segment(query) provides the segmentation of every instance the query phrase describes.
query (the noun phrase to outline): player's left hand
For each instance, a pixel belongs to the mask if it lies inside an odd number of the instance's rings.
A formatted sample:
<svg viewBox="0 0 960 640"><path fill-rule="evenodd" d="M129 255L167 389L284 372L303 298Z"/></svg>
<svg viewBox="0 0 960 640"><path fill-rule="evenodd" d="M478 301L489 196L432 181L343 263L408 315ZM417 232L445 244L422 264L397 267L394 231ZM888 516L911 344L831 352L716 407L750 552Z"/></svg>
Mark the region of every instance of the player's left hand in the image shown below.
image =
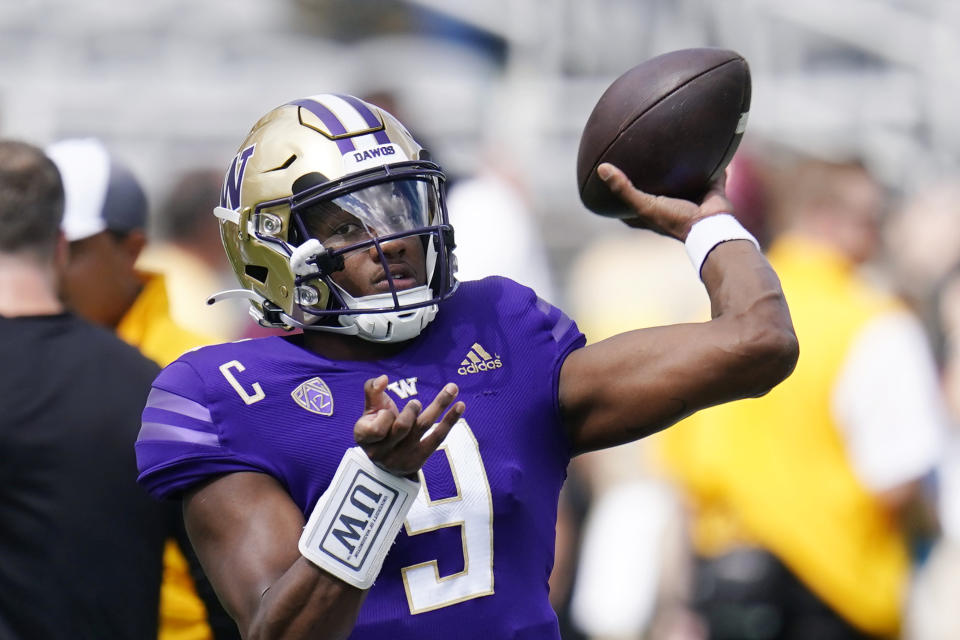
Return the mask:
<svg viewBox="0 0 960 640"><path fill-rule="evenodd" d="M597 169L598 176L603 179L607 186L636 212L634 216L621 219L626 224L631 227L648 229L684 242L691 227L697 221L703 218L721 213L734 213L733 205L725 195L726 172L720 175L711 185L701 204L697 204L687 200L653 195L636 189L628 178L620 169L609 163L602 163Z"/></svg>
<svg viewBox="0 0 960 640"><path fill-rule="evenodd" d="M387 376L383 375L377 378L367 380L364 385L365 405L363 414L355 423L354 438L372 461L382 468L398 476L415 475L429 457L443 441L453 426L461 417L465 409L464 402L454 402L459 391L457 385L449 382L424 410L418 399L410 400L401 411L390 396L386 394Z"/></svg>

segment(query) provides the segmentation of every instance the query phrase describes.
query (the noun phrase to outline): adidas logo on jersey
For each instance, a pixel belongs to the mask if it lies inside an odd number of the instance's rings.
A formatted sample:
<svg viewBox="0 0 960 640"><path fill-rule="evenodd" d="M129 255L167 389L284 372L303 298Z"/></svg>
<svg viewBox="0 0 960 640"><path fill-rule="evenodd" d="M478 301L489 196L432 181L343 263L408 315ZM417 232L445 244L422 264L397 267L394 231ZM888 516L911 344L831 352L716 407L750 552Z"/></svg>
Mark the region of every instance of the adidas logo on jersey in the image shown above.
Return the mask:
<svg viewBox="0 0 960 640"><path fill-rule="evenodd" d="M465 375L497 369L503 366L502 362L499 357L492 356L478 343L474 343L461 363L461 365L457 370L458 374Z"/></svg>

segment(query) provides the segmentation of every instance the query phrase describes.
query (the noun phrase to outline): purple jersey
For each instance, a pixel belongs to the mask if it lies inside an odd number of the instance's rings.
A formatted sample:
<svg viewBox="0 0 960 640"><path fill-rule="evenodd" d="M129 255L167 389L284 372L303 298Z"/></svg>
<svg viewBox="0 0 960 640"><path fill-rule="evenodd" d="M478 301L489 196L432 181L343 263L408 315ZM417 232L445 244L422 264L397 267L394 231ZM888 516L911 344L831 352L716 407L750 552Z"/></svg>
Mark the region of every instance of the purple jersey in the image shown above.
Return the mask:
<svg viewBox="0 0 960 640"><path fill-rule="evenodd" d="M155 381L143 415L143 425L136 447L141 483L156 497L174 496L209 477L238 470L271 474L286 488L306 518L332 478L345 450L354 445L353 425L364 409L363 382L385 373L389 376L388 392L400 407L415 396L426 406L448 381L457 382L467 411L423 468L420 492L362 608L352 638L428 639L467 638L559 638L556 618L548 600L548 580L553 562L557 500L569 460L569 445L560 422L557 391L559 370L565 357L585 342L573 321L529 290L505 278L463 283L455 296L442 304L436 319L398 355L375 362L331 361L299 347L296 338L271 337L207 347L188 353L166 368Z"/></svg>

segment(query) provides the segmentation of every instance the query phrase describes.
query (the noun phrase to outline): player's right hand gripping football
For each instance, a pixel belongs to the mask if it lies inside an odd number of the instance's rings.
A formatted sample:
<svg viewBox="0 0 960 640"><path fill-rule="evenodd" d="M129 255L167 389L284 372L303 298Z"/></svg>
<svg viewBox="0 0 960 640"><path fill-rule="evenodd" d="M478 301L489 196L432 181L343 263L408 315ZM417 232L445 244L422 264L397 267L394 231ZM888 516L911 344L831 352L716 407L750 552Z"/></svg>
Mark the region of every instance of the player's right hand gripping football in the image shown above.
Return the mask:
<svg viewBox="0 0 960 640"><path fill-rule="evenodd" d="M725 193L726 173L721 174L711 185L700 205L687 200L653 195L636 189L626 175L617 167L609 163L601 163L597 169L597 174L606 184L611 191L617 195L635 211L634 216L621 220L631 227L649 229L664 235L685 241L692 225L699 220L720 213L733 213L732 203L728 200Z"/></svg>
<svg viewBox="0 0 960 640"><path fill-rule="evenodd" d="M448 383L424 410L418 399L409 400L401 412L386 391L388 376L382 375L377 378L367 380L364 385L365 405L363 415L355 422L354 435L356 441L375 464L397 476L408 476L416 474L429 457L443 441L453 426L465 412L464 402L454 402L459 391L455 383Z"/></svg>

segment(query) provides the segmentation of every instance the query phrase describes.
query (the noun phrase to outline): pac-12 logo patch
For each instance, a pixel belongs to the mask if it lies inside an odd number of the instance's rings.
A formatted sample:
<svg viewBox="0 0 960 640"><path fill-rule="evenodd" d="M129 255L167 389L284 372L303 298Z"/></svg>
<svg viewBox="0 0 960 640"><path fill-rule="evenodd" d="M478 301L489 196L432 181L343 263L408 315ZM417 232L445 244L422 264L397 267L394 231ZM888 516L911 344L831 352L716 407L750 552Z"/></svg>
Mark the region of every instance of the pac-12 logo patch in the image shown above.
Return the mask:
<svg viewBox="0 0 960 640"><path fill-rule="evenodd" d="M309 411L320 415L331 416L334 408L332 393L326 383L320 377L314 377L304 382L291 392L291 396L296 403L303 408Z"/></svg>

